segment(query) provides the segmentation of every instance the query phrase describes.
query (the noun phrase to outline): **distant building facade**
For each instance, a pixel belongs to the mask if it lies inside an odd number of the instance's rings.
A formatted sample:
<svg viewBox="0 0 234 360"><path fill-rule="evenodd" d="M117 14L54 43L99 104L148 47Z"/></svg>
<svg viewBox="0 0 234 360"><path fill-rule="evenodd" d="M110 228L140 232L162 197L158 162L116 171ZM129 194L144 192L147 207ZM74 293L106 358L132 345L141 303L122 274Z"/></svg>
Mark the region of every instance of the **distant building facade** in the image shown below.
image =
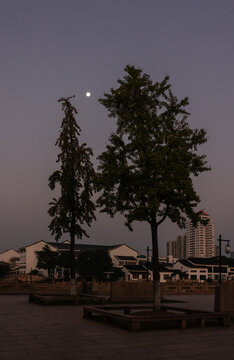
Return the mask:
<svg viewBox="0 0 234 360"><path fill-rule="evenodd" d="M189 258L185 260L178 260L178 262L173 265L173 269L179 270L183 272L184 276L191 280L195 280L202 281L210 279L211 280L218 280L220 275L219 256L214 257L202 258ZM224 280L234 280L234 259L226 257L227 256L222 256L221 263L222 263L221 270L221 278Z"/></svg>
<svg viewBox="0 0 234 360"><path fill-rule="evenodd" d="M208 221L206 225L204 225L199 222L196 227L194 227L191 220L188 220L186 224L186 258L192 257L201 258L207 258L212 257L216 255L214 228L214 224L210 216L204 212L200 212L200 217L204 220Z"/></svg>
<svg viewBox="0 0 234 360"><path fill-rule="evenodd" d="M10 249L6 251L0 253L0 262L4 262L9 264L12 272L18 269L19 259L19 253L13 249Z"/></svg>
<svg viewBox="0 0 234 360"><path fill-rule="evenodd" d="M174 258L181 259L185 259L186 257L186 235L178 235L175 241L168 241L167 244L167 255L168 257L171 256Z"/></svg>

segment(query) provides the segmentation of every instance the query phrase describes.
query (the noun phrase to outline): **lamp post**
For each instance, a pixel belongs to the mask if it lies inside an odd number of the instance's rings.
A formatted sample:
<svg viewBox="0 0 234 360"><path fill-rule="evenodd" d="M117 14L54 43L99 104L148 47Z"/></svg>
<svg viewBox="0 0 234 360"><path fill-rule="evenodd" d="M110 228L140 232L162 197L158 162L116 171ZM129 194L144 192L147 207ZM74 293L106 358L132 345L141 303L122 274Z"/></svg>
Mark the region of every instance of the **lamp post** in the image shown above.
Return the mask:
<svg viewBox="0 0 234 360"><path fill-rule="evenodd" d="M222 267L221 250L221 244L222 242L226 242L225 251L226 254L229 254L231 249L230 246L230 240L228 240L222 239L221 235L219 235L219 240L218 238L219 244L219 284L221 287L222 277L221 275L222 271Z"/></svg>

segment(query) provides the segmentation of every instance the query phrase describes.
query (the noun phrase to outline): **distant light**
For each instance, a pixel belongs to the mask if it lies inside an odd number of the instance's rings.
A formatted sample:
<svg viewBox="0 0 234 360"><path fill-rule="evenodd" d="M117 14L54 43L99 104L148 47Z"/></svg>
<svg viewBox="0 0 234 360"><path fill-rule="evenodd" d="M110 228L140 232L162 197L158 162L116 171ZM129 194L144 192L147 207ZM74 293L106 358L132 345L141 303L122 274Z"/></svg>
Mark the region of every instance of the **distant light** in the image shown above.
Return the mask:
<svg viewBox="0 0 234 360"><path fill-rule="evenodd" d="M86 97L90 97L91 95L91 93L90 92L86 92Z"/></svg>

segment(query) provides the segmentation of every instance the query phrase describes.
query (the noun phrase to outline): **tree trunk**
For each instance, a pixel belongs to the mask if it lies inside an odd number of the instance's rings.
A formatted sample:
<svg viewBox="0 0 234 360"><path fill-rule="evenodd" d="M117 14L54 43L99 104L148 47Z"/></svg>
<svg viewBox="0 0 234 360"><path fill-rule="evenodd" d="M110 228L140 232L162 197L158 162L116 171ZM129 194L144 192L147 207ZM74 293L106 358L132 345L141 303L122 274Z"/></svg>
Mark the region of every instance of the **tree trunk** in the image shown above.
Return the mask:
<svg viewBox="0 0 234 360"><path fill-rule="evenodd" d="M70 272L71 277L70 282L70 295L72 296L76 296L76 289L75 272L75 236L73 232L71 232L70 237L70 255L71 257Z"/></svg>
<svg viewBox="0 0 234 360"><path fill-rule="evenodd" d="M70 191L71 197L71 218L70 239L70 246L71 264L70 273L71 271L70 290L71 296L76 296L75 275L75 226L76 222L75 209L75 167L74 150L73 135L72 122L70 117L70 136L71 156L70 160L71 170L71 187Z"/></svg>
<svg viewBox="0 0 234 360"><path fill-rule="evenodd" d="M155 311L160 310L161 297L160 284L160 272L158 254L158 227L156 221L152 221L150 224L151 228L152 240L152 250L153 270L153 284L154 290L153 309Z"/></svg>

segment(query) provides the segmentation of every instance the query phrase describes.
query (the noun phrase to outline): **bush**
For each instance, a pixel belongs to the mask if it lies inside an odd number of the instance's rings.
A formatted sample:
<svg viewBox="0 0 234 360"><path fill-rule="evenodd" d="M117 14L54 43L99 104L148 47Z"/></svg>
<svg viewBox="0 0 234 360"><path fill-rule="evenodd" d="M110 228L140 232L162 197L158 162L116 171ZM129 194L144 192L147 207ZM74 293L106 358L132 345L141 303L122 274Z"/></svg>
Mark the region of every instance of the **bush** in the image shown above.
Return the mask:
<svg viewBox="0 0 234 360"><path fill-rule="evenodd" d="M8 275L10 271L10 266L9 264L4 262L0 262L0 277L2 277Z"/></svg>

